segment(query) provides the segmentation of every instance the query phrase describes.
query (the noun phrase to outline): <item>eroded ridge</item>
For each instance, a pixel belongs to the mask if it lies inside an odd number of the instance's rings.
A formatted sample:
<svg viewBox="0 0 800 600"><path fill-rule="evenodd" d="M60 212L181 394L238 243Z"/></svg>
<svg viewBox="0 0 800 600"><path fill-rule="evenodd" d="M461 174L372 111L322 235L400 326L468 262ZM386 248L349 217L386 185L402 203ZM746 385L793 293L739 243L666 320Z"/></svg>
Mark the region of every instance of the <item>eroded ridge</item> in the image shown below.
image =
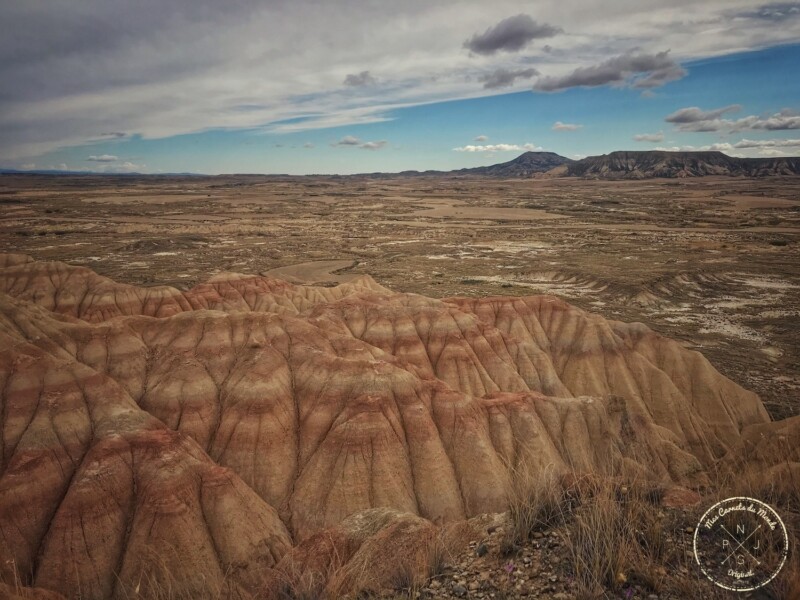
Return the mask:
<svg viewBox="0 0 800 600"><path fill-rule="evenodd" d="M676 483L702 482L705 470L738 443L745 428L770 422L759 398L720 375L702 356L637 324L618 323L577 309L552 296L435 299L393 292L365 277L331 288L298 286L266 277L226 274L183 293L170 287L142 288L117 283L84 269L7 254L0 263L0 373L2 389L2 445L0 449L0 558L5 578L83 598L124 597L124 591L163 571L189 592L202 572L217 588L234 586L242 595L264 586L290 547L366 509L387 508L441 524L505 509L514 476L521 464L534 475L548 469L616 474L633 473ZM168 562L154 567L152 556Z"/></svg>

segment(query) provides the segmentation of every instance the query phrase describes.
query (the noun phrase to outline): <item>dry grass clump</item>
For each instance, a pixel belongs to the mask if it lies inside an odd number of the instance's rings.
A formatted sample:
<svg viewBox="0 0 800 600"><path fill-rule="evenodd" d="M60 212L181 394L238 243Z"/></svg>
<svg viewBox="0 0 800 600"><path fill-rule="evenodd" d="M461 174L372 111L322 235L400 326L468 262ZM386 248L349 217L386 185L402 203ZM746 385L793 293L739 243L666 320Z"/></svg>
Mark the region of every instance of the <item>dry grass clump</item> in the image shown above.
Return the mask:
<svg viewBox="0 0 800 600"><path fill-rule="evenodd" d="M307 540L306 545L299 548L285 557L278 566L280 580L276 586L278 599L283 600L317 600L325 597L325 589L329 582L341 569L353 550L345 536L335 530L319 532Z"/></svg>
<svg viewBox="0 0 800 600"><path fill-rule="evenodd" d="M551 466L536 474L523 466L513 471L511 488L508 497L508 513L510 522L500 546L501 552L506 555L512 554L529 539L534 532L548 529L561 524L572 510L575 498L570 489L565 486L561 476Z"/></svg>
<svg viewBox="0 0 800 600"><path fill-rule="evenodd" d="M566 546L579 593L589 597L595 597L598 592L606 588L614 590L627 581L627 572L635 561L636 535L635 526L631 518L631 507L619 502L611 486L598 481L590 493L591 497L575 512L574 517L567 529Z"/></svg>
<svg viewBox="0 0 800 600"><path fill-rule="evenodd" d="M440 574L448 561L452 560L452 555L442 530L431 525L421 526L415 523L399 523L388 527L385 531L366 541L346 564L331 576L326 589L326 598L337 598L347 595L356 596L380 592L389 588L401 596L413 598L432 576Z"/></svg>
<svg viewBox="0 0 800 600"><path fill-rule="evenodd" d="M197 573L197 577L192 581L178 581L170 565L178 556L177 549L171 548L168 556L146 545L140 555L141 564L138 576L135 581L122 581L117 575L116 597L128 600L193 600L201 598L207 600L232 600L242 598L250 598L249 594L243 592L230 576L230 571L223 572L220 579L207 577L205 573Z"/></svg>
<svg viewBox="0 0 800 600"><path fill-rule="evenodd" d="M456 549L460 550L476 533L467 523L456 523L438 527L426 520L415 516L381 509L362 512L362 518L350 517L345 525L311 537L283 559L277 566L282 578L278 586L280 600L323 600L339 598L352 598L392 592L397 597L414 598L431 577L441 574L448 563L453 561Z"/></svg>

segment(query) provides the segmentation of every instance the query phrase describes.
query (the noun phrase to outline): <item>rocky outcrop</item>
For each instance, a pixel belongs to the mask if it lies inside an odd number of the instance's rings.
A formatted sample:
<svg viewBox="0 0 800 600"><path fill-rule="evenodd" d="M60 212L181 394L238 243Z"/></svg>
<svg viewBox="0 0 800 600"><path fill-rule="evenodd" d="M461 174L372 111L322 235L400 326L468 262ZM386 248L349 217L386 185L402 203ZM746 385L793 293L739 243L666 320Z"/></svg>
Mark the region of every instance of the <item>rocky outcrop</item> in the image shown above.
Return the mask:
<svg viewBox="0 0 800 600"><path fill-rule="evenodd" d="M800 158L794 157L764 158L736 158L717 151L672 152L671 151L617 151L604 155L588 157L568 164L558 174L562 175L606 179L685 178L711 175L755 177L800 175Z"/></svg>
<svg viewBox="0 0 800 600"><path fill-rule="evenodd" d="M770 421L758 398L717 373L704 358L640 325L607 321L549 296L442 300L392 292L366 277L332 288L302 287L271 278L226 274L185 292L170 287L140 288L117 283L84 269L57 263L37 263L18 256L0 261L0 419L0 560L4 582L21 581L73 597L121 597L134 587L168 585L192 594L200 572L208 585L246 597L281 576L276 568L293 544L301 546L368 509L384 509L408 515L363 548L382 548L380 539L411 541L432 535L430 525L505 510L512 481L522 470L532 479L545 470L631 474L676 484L702 481L705 469L739 442L741 431ZM344 541L355 558L362 545Z"/></svg>

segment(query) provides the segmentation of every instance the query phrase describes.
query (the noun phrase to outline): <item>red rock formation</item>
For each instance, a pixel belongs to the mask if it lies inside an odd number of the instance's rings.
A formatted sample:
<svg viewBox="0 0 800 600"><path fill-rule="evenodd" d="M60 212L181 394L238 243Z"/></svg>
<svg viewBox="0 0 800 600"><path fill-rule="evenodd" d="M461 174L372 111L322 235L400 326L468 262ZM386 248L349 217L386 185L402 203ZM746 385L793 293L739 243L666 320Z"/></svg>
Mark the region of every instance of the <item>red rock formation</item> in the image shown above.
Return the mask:
<svg viewBox="0 0 800 600"><path fill-rule="evenodd" d="M0 563L6 570L0 580L13 581L11 569L25 582L75 597L106 598L136 586L169 584L190 594L200 585L231 589L243 596L276 580L273 568L293 542L299 543L365 509L384 507L443 523L505 508L514 471L527 469L533 477L545 469L641 474L675 482L697 481L706 467L737 443L742 429L770 421L758 398L717 373L704 358L638 324L610 322L549 297L435 300L386 290L367 277L332 288L301 287L265 277L220 276L185 293L169 287L141 288L115 283L88 270L5 255L0 266L0 372L2 445L0 449Z"/></svg>

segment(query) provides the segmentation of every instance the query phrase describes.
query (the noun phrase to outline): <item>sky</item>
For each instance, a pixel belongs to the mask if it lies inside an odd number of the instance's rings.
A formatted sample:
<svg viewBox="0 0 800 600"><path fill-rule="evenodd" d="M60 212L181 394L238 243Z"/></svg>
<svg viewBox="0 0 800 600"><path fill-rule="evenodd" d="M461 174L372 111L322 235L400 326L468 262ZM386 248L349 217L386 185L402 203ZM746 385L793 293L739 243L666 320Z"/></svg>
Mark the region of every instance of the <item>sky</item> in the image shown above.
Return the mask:
<svg viewBox="0 0 800 600"><path fill-rule="evenodd" d="M111 172L280 173L296 174L385 172L470 167L507 161L527 150L544 150L575 158L621 150L719 150L736 157L800 156L800 2L763 3L744 0L492 0L461 1L253 0L28 0L0 5L0 168Z"/></svg>

